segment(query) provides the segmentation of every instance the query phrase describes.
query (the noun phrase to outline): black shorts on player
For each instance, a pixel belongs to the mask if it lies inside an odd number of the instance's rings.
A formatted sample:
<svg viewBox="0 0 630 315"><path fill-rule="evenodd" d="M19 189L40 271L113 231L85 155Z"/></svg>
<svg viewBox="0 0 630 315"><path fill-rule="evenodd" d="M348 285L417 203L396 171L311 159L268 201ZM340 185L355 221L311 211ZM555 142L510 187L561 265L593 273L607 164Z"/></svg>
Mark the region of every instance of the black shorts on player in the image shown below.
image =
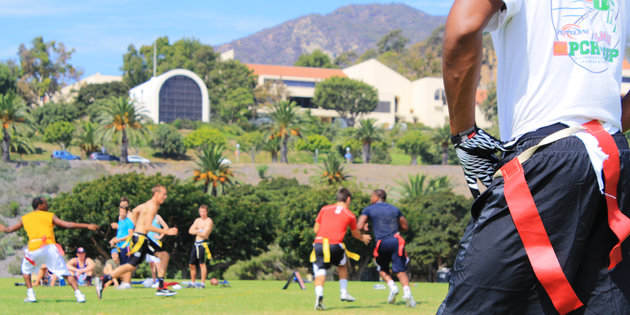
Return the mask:
<svg viewBox="0 0 630 315"><path fill-rule="evenodd" d="M134 232L132 239L132 250L137 246L141 247L131 254L128 264L130 264L135 267L136 267L145 260L146 254L155 255L156 252L164 251L161 247L145 235L145 234ZM141 244L138 242L142 242Z"/></svg>
<svg viewBox="0 0 630 315"><path fill-rule="evenodd" d="M192 248L190 252L189 265L196 265L205 264L206 260L206 252L203 243L195 243Z"/></svg>
<svg viewBox="0 0 630 315"><path fill-rule="evenodd" d="M403 248L402 256L399 255L399 241L395 236L391 236L383 239L380 243L378 249L378 257L375 257L375 262L379 271L383 271L389 274L389 266L391 261L392 268L391 268L394 273L406 272L409 259L406 253Z"/></svg>
<svg viewBox="0 0 630 315"><path fill-rule="evenodd" d="M345 265L346 260L346 256L344 247L340 244L329 244L330 256L330 261L325 263L324 259L323 248L323 243L314 243L313 246L315 251L316 259L314 263L319 269L328 269L332 265L337 266L341 265Z"/></svg>

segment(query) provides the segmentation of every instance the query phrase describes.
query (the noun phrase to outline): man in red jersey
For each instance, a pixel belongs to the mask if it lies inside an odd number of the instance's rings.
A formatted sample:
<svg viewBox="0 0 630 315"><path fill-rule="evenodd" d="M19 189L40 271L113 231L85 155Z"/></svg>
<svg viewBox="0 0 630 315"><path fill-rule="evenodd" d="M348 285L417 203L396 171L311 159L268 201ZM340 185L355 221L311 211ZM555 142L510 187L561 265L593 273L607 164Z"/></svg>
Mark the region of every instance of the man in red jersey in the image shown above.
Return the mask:
<svg viewBox="0 0 630 315"><path fill-rule="evenodd" d="M350 227L352 236L367 245L371 239L370 235L363 235L357 228L356 222L356 217L348 208L351 201L351 195L347 188L341 188L336 195L337 202L335 204L324 206L320 211L316 219L314 230L316 237L313 246L313 253L311 259L313 263L313 269L315 277L315 289L316 297L315 310L324 310L323 301L323 287L326 275L326 270L331 265L338 266L340 289L340 297L342 301L353 302L355 299L347 293L347 287L348 271L346 265L347 258L346 251L343 241L347 228Z"/></svg>

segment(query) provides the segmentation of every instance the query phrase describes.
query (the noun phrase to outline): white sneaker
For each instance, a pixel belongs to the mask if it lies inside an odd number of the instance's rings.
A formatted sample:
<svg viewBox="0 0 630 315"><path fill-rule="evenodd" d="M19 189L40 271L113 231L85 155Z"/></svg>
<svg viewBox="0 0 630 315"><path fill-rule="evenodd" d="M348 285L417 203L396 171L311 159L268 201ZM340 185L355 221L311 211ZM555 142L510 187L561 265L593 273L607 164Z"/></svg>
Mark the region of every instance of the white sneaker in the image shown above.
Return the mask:
<svg viewBox="0 0 630 315"><path fill-rule="evenodd" d="M32 293L31 293L27 291L27 296L24 300L24 302L30 303L34 303L37 302L34 292Z"/></svg>
<svg viewBox="0 0 630 315"><path fill-rule="evenodd" d="M119 289L123 290L126 289L131 289L131 285L132 284L123 282L116 288Z"/></svg>
<svg viewBox="0 0 630 315"><path fill-rule="evenodd" d="M416 307L416 303L411 294L407 295L404 295L403 298L405 302L408 307L414 308Z"/></svg>
<svg viewBox="0 0 630 315"><path fill-rule="evenodd" d="M392 289L391 287L390 290L387 301L387 303L392 304L396 303L395 302L396 296L399 292L399 290L397 286Z"/></svg>
<svg viewBox="0 0 630 315"><path fill-rule="evenodd" d="M316 310L322 311L326 309L325 308L323 304L323 296L317 296L316 294L315 309Z"/></svg>
<svg viewBox="0 0 630 315"><path fill-rule="evenodd" d="M79 291L75 291L75 296L77 300L78 303L85 303L86 299L85 300L85 295L84 295Z"/></svg>
<svg viewBox="0 0 630 315"><path fill-rule="evenodd" d="M340 296L341 301L352 302L356 301L355 300L355 298L350 295L346 292L347 293L341 293Z"/></svg>
<svg viewBox="0 0 630 315"><path fill-rule="evenodd" d="M152 288L153 288L157 289L159 286L159 282L156 282L152 284L151 287Z"/></svg>

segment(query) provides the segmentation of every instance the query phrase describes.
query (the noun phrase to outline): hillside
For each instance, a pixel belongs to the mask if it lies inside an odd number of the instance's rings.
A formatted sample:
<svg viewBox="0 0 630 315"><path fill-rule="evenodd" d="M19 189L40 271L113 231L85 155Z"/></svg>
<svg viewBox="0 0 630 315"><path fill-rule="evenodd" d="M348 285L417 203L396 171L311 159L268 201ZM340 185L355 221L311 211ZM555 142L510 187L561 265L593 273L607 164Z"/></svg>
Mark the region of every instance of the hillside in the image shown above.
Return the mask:
<svg viewBox="0 0 630 315"><path fill-rule="evenodd" d="M433 30L444 23L446 18L441 16L432 16L404 4L392 4L349 5L342 7L329 14L312 14L298 18L217 47L217 51L224 52L233 49L235 54L235 58L245 63L292 65L300 55L319 49L333 57L343 52L353 51L359 55L367 50L375 47L377 42L387 33L396 29L402 29L403 36L409 38L411 43L417 43L427 38Z"/></svg>

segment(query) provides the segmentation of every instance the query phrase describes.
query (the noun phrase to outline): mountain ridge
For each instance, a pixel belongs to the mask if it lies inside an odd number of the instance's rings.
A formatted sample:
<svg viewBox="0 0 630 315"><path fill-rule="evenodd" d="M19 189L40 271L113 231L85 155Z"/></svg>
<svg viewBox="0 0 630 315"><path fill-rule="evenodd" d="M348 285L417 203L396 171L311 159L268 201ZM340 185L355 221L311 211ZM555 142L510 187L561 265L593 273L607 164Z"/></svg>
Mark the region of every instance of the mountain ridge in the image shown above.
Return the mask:
<svg viewBox="0 0 630 315"><path fill-rule="evenodd" d="M358 55L376 47L376 43L389 32L396 29L402 29L402 35L410 39L410 43L420 42L428 37L433 30L445 22L446 17L429 15L408 5L397 3L390 4L376 4L362 5L354 4L341 7L328 14L308 14L260 31L253 34L216 47L217 52L223 52L233 49L235 58L245 63L292 65L300 55L320 49L332 58L344 52L353 51Z"/></svg>

